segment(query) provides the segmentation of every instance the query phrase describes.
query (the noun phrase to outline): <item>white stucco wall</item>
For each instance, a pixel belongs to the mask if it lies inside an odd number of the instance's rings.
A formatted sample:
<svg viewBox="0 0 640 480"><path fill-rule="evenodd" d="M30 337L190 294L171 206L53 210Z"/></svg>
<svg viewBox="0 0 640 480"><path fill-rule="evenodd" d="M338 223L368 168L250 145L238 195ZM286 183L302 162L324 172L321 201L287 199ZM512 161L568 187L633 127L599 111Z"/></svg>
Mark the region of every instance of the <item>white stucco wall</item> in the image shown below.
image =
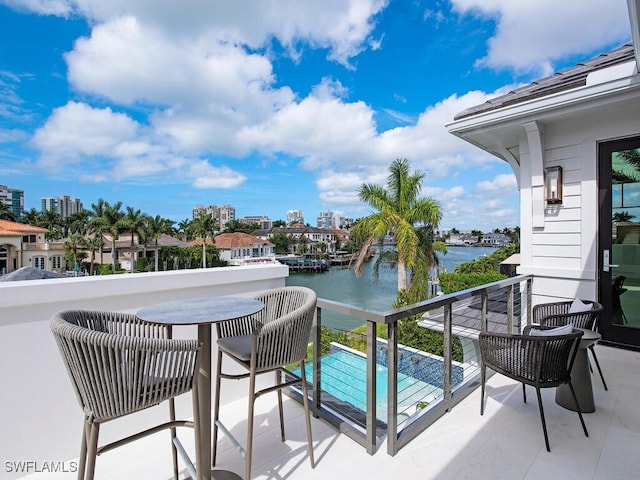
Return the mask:
<svg viewBox="0 0 640 480"><path fill-rule="evenodd" d="M164 272L0 283L0 384L2 388L0 411L2 430L0 437L0 461L7 461L64 461L78 457L81 435L82 413L49 327L49 320L55 312L65 309L93 309L134 312L143 307L159 302L210 295L235 295L284 286L289 267L277 264ZM168 420L168 406L162 405L134 415L107 423L100 431L101 444L135 431ZM242 382L226 382L222 402L226 403L247 396L247 386ZM178 417L191 417L191 395L182 395L177 403ZM174 328L174 337L197 337L195 327ZM0 478L18 477L2 471ZM213 352L213 364L217 355Z"/></svg>

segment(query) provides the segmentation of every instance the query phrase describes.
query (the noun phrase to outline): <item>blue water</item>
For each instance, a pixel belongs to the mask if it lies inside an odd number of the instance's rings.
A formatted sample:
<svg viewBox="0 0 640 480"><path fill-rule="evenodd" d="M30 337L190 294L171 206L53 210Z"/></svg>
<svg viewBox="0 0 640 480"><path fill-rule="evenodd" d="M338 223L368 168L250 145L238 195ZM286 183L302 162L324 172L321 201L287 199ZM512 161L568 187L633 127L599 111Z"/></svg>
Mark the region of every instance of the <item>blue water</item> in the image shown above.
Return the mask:
<svg viewBox="0 0 640 480"><path fill-rule="evenodd" d="M444 367L441 360L399 348L400 357L398 376L398 413L401 418L409 417L418 410L418 404L422 402L427 405L442 396ZM321 387L324 392L355 407L361 411L366 413L366 356L337 347L332 345L332 352L321 359L322 365ZM383 421L387 422L387 383L386 350L383 343L378 342L378 364L376 370L376 417ZM463 374L462 367L454 366L453 381L454 386L462 381ZM312 374L312 365L307 364L305 369L308 379Z"/></svg>
<svg viewBox="0 0 640 480"><path fill-rule="evenodd" d="M397 295L397 270L388 266L380 268L378 282L373 279L373 260L365 265L364 273L358 278L353 270L347 267L333 267L326 272L318 273L291 273L286 281L286 285L306 286L312 288L322 298L381 312L390 311ZM491 247L448 247L448 253L440 256L440 265L446 271L452 272L456 265L487 255L494 253L496 249ZM362 322L352 317L337 314L327 311L323 311L323 325L344 330L351 330L359 326Z"/></svg>

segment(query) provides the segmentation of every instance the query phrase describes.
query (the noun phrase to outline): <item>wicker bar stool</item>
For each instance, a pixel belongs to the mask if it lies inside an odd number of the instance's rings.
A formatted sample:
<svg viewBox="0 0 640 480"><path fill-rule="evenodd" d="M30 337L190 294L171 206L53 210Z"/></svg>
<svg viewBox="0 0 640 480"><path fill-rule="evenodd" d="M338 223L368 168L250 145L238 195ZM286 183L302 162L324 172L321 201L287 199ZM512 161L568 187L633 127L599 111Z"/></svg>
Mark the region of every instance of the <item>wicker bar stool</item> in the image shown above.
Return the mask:
<svg viewBox="0 0 640 480"><path fill-rule="evenodd" d="M111 312L77 310L61 312L53 316L49 325L56 340L79 402L85 413L80 456L78 468L78 479L93 479L98 455L164 429L171 429L174 476L178 480L178 470L176 442L176 427L185 426L194 428L197 439L199 434L196 384L193 380L199 361L199 346L197 340L181 340L171 339L171 331L167 327L143 323L134 315ZM169 399L169 421L100 447L98 441L100 426L107 421L125 416L159 404ZM194 421L176 420L174 397L192 390Z"/></svg>
<svg viewBox="0 0 640 480"><path fill-rule="evenodd" d="M282 396L281 389L301 383L302 389L302 398L305 412L309 457L312 468L315 466L305 370L305 362L311 329L315 313L317 297L314 291L305 287L283 287L261 293L254 297L265 304L265 308L254 315L216 324L218 337L218 355L214 411L213 444L212 459L215 467L218 433L220 429L240 449L245 458L245 480L250 480L253 441L254 403L257 398L266 393L277 391L281 434L281 440L285 442ZM249 377L249 400L247 419L247 433L246 448L243 449L220 420L220 395L221 379L239 379ZM230 374L221 372L223 356L231 358L245 369L246 373ZM256 375L275 372L276 377L275 384L256 391ZM300 376L295 375L283 367L297 362L300 366Z"/></svg>

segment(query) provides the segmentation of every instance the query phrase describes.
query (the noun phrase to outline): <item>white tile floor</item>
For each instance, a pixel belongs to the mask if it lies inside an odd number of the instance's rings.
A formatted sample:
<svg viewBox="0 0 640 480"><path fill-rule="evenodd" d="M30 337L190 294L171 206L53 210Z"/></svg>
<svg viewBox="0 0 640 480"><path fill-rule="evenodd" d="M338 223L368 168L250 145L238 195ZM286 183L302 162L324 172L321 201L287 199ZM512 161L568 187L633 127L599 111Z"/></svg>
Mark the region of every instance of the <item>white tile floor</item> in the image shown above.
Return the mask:
<svg viewBox="0 0 640 480"><path fill-rule="evenodd" d="M373 457L357 444L322 421L313 419L312 424L317 467L311 470L307 454L302 407L290 400L284 401L288 439L283 443L279 438L275 397L269 394L257 401L258 415L255 426L253 479L302 479L306 480L336 478L363 479L506 479L546 480L629 479L640 478L640 416L638 409L640 394L640 353L598 346L597 351L609 388L606 392L597 375L592 376L597 412L584 415L590 437L584 437L577 414L555 404L553 388L542 391L552 453L546 452L534 389L528 389L528 404L522 403L521 386L497 374L492 377L487 386L488 398L484 417L479 414L479 389L393 457L387 455L385 443ZM167 433L162 433L98 457L96 479L170 479L172 470ZM243 460L225 438L220 444L218 467L231 470L242 475L244 471ZM225 422L239 438L244 438L245 402L227 405L223 413ZM36 480L74 478L74 475L39 473L26 478ZM189 429L180 434L188 451L194 451ZM189 476L183 468L181 478Z"/></svg>

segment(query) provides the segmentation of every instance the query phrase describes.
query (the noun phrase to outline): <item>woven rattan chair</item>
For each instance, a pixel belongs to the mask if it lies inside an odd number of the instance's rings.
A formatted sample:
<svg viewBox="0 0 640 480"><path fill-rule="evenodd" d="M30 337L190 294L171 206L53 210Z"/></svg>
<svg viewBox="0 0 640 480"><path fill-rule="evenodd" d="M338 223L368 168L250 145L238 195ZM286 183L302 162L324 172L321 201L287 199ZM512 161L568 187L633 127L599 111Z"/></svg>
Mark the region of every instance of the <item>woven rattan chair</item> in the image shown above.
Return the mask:
<svg viewBox="0 0 640 480"><path fill-rule="evenodd" d="M545 327L553 327L571 324L575 328L582 328L597 331L597 321L599 313L604 310L603 306L598 302L582 300L585 305L591 305L591 309L580 312L570 313L572 301L539 304L533 307L533 323ZM595 344L588 346L595 363L605 390L608 390L595 350Z"/></svg>
<svg viewBox="0 0 640 480"><path fill-rule="evenodd" d="M482 332L478 335L482 361L481 366L481 416L484 412L486 372L487 367L523 384L523 400L526 404L526 385L531 385L536 389L538 404L545 441L546 449L550 451L549 443L540 389L554 387L564 384L568 384L576 404L578 413L585 435L589 437L571 380L571 372L577 351L578 343L584 332L574 329L572 333L564 335L544 336L516 335Z"/></svg>
<svg viewBox="0 0 640 480"><path fill-rule="evenodd" d="M197 436L199 431L197 420L197 393L193 379L197 370L199 346L197 340L183 340L171 339L168 327L143 323L133 315L109 312L89 311L65 311L54 315L50 324L79 401L85 415L78 472L78 479L93 479L97 455L164 429L170 429L173 453L174 475L177 480L178 476L177 451L173 442L178 425L193 427ZM99 430L102 423L157 405L166 400L170 401L170 421L103 446L98 447ZM173 398L192 389L195 422L176 421Z"/></svg>
<svg viewBox="0 0 640 480"><path fill-rule="evenodd" d="M213 449L212 458L215 466L218 432L219 428L243 451L245 458L245 480L250 480L252 454L254 411L254 402L259 396L277 390L281 435L281 440L285 442L282 396L281 389L298 383L302 384L302 396L306 419L307 436L309 455L312 468L316 465L314 461L305 369L305 361L310 334L316 307L316 293L307 287L283 287L261 293L253 297L265 303L265 308L255 315L216 324L218 337L218 354L214 411ZM249 377L249 398L246 448L242 449L238 443L220 421L220 395L221 379L237 379ZM248 371L238 374L222 373L222 356L228 356ZM256 375L274 371L276 376L275 384L256 391ZM298 362L300 366L300 377L294 375L283 367Z"/></svg>

